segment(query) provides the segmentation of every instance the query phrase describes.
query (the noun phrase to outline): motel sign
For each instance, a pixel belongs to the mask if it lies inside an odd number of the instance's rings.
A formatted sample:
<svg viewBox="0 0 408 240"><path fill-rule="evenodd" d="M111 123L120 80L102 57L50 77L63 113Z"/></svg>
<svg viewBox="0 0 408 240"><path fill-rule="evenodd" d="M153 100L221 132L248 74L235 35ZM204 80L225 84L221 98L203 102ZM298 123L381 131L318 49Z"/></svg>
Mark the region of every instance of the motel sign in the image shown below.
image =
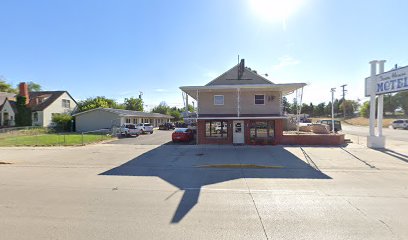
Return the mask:
<svg viewBox="0 0 408 240"><path fill-rule="evenodd" d="M385 60L374 60L370 62L371 68L371 76L365 79L365 96L370 97L370 121L369 136L367 136L367 146L371 148L385 148L385 137L382 133L383 111L383 95L387 93L399 92L401 91L408 90L408 66L398 68L384 73L384 66ZM376 107L376 103L375 98L378 94L377 125L377 135L375 132L375 127L376 113L375 109ZM378 72L377 70L377 66L379 67Z"/></svg>

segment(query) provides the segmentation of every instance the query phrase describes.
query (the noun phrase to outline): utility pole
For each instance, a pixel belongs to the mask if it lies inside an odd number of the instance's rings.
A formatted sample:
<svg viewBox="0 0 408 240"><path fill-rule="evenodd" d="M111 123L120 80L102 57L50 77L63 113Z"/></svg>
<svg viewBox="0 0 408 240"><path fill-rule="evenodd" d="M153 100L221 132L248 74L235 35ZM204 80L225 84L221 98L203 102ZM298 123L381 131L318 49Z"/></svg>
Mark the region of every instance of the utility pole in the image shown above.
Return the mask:
<svg viewBox="0 0 408 240"><path fill-rule="evenodd" d="M334 134L334 95L336 88L331 88L332 98L332 131Z"/></svg>
<svg viewBox="0 0 408 240"><path fill-rule="evenodd" d="M346 84L339 86L342 87L343 97L343 117L346 118L346 106L345 99L345 95L347 91L347 90L344 88L348 85Z"/></svg>

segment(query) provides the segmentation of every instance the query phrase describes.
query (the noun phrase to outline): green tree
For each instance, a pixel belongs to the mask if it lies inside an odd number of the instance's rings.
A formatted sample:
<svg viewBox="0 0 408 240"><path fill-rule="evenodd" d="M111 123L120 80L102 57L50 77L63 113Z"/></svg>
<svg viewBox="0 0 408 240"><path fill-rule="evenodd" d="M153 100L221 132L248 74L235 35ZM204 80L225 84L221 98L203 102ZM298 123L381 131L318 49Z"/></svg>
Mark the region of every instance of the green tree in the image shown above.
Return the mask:
<svg viewBox="0 0 408 240"><path fill-rule="evenodd" d="M346 101L342 101L339 107L339 108L343 110L345 107L346 116L351 116L353 115L357 105L356 104L355 105L356 101L350 100L344 100Z"/></svg>
<svg viewBox="0 0 408 240"><path fill-rule="evenodd" d="M301 113L304 114L309 114L310 116L310 110L311 110L309 105L305 103L303 103L302 106Z"/></svg>
<svg viewBox="0 0 408 240"><path fill-rule="evenodd" d="M180 121L182 119L180 111L176 110L173 109L173 107L170 111L170 115L174 117L173 121Z"/></svg>
<svg viewBox="0 0 408 240"><path fill-rule="evenodd" d="M31 81L27 83L28 87L28 91L30 92L34 92L41 91L42 89L41 85Z"/></svg>
<svg viewBox="0 0 408 240"><path fill-rule="evenodd" d="M289 113L293 114L297 114L297 110L298 104L296 98L293 99L293 104L291 104L290 108Z"/></svg>
<svg viewBox="0 0 408 240"><path fill-rule="evenodd" d="M324 102L319 104L313 109L313 116L324 116L325 114L325 106L326 106Z"/></svg>
<svg viewBox="0 0 408 240"><path fill-rule="evenodd" d="M398 92L395 96L397 103L398 101L398 106L402 108L407 116L408 114L408 91L401 91L403 92Z"/></svg>
<svg viewBox="0 0 408 240"><path fill-rule="evenodd" d="M286 97L284 97L286 96L282 97L282 102L283 110L284 114L286 111L286 113L290 112L291 106L291 105L288 101Z"/></svg>
<svg viewBox="0 0 408 240"><path fill-rule="evenodd" d="M331 108L332 110L332 104L330 100L326 106L325 105L324 113L325 117L330 116L331 116L331 111L332 113Z"/></svg>
<svg viewBox="0 0 408 240"><path fill-rule="evenodd" d="M12 85L7 83L6 82L3 78L0 77L0 92L17 93L17 89L12 87Z"/></svg>
<svg viewBox="0 0 408 240"><path fill-rule="evenodd" d="M71 131L72 121L73 117L71 115L67 114L53 114L52 118L52 122L56 123L56 129L60 131Z"/></svg>
<svg viewBox="0 0 408 240"><path fill-rule="evenodd" d="M124 101L124 105L126 110L143 111L143 100L139 98L129 97L131 98L125 98Z"/></svg>
<svg viewBox="0 0 408 240"><path fill-rule="evenodd" d="M89 110L97 108L117 108L120 106L115 100L106 98L107 97L102 96L98 96L94 98L87 98L86 100L80 101L78 103L78 111L80 112Z"/></svg>
<svg viewBox="0 0 408 240"><path fill-rule="evenodd" d="M396 108L398 108L399 103L397 97L391 94L385 94L384 97L384 101L383 99L384 104L383 106L384 110L384 114L389 113L395 114L394 113Z"/></svg>
<svg viewBox="0 0 408 240"><path fill-rule="evenodd" d="M368 118L370 113L370 103L371 102L367 101L365 102L364 102L360 109L360 116L363 117Z"/></svg>
<svg viewBox="0 0 408 240"><path fill-rule="evenodd" d="M16 126L31 126L32 124L31 113L30 109L26 106L26 97L17 95L19 96L16 97L16 107L17 111L15 117L15 122Z"/></svg>
<svg viewBox="0 0 408 240"><path fill-rule="evenodd" d="M167 102L162 101L160 104L152 109L151 112L155 113L168 114L169 114L170 107L165 103Z"/></svg>

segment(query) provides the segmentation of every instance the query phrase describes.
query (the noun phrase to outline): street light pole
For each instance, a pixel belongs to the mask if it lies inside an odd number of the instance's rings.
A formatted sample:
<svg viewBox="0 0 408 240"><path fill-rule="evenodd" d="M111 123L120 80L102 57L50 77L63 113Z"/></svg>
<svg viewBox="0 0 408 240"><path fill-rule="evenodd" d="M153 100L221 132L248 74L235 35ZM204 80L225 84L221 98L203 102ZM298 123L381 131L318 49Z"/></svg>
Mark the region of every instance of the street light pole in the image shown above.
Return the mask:
<svg viewBox="0 0 408 240"><path fill-rule="evenodd" d="M334 132L334 93L336 88L331 88L332 98L332 110L331 108L332 112L332 132Z"/></svg>

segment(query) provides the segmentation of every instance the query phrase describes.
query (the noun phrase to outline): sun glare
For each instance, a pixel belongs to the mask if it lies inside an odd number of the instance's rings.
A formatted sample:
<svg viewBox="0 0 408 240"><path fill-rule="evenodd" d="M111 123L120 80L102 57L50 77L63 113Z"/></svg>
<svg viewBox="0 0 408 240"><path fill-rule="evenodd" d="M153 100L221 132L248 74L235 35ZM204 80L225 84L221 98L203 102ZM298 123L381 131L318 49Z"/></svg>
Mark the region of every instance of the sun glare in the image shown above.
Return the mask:
<svg viewBox="0 0 408 240"><path fill-rule="evenodd" d="M254 14L263 20L272 23L277 22L285 24L286 20L296 12L303 4L305 0L249 0L250 6L254 12Z"/></svg>

